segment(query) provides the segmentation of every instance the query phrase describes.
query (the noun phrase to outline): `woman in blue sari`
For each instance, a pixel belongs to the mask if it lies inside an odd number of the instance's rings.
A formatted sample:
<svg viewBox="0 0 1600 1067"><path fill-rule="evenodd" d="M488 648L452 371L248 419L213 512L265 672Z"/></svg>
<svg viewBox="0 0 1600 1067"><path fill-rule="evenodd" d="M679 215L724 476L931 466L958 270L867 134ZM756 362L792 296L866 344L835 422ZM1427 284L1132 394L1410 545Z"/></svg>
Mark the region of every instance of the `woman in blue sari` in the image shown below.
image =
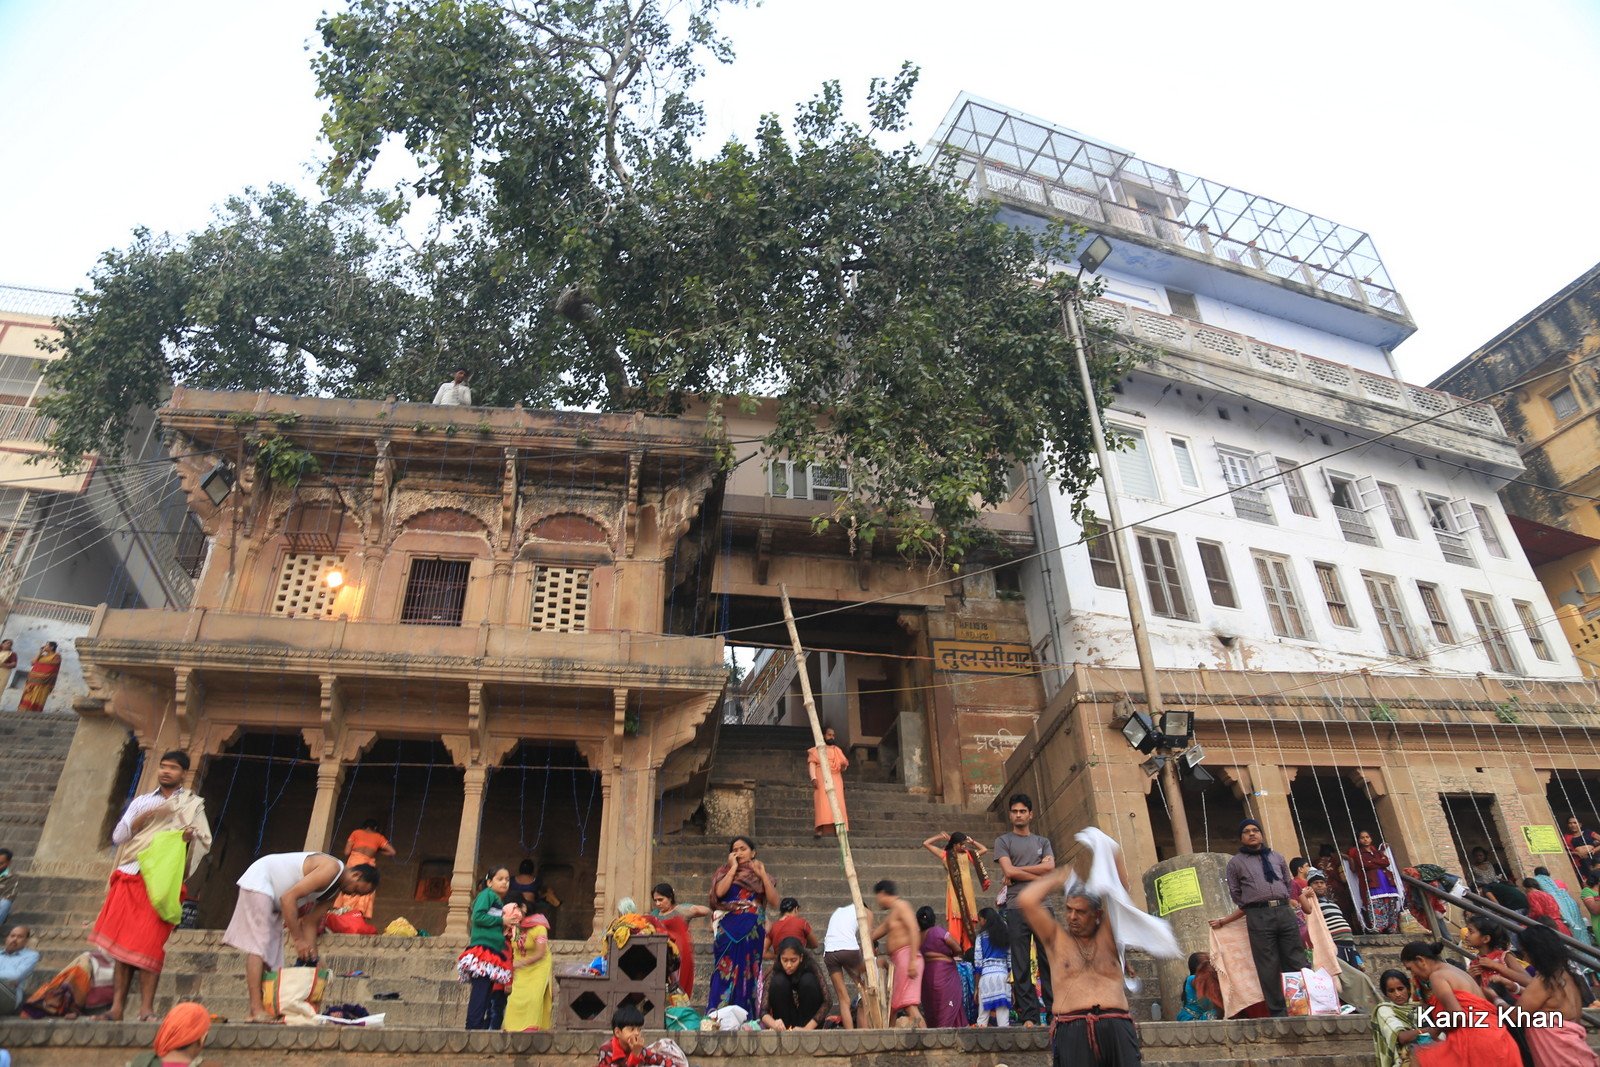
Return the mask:
<svg viewBox="0 0 1600 1067"><path fill-rule="evenodd" d="M776 885L756 855L755 843L748 837L741 835L732 839L728 861L715 873L710 894L710 905L714 911L723 913L717 927L708 1006L708 1012L731 1005L743 1008L751 1018L759 1018L758 986L765 935L766 906L777 907L780 899Z"/></svg>

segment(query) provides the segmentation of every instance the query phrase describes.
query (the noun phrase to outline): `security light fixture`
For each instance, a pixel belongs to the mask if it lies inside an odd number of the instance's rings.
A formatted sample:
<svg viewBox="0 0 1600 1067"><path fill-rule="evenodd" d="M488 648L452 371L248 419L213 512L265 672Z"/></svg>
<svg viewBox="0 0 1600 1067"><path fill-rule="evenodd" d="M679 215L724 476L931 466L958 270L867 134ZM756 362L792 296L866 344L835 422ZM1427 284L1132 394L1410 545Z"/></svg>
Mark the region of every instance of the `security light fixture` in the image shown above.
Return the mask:
<svg viewBox="0 0 1600 1067"><path fill-rule="evenodd" d="M1109 257L1113 250L1108 240L1098 234L1089 245L1081 251L1078 257L1078 261L1081 267L1090 274L1097 273L1099 269Z"/></svg>
<svg viewBox="0 0 1600 1067"><path fill-rule="evenodd" d="M1162 716L1160 732L1170 745L1182 745L1193 735L1193 711L1165 711Z"/></svg>
<svg viewBox="0 0 1600 1067"><path fill-rule="evenodd" d="M1153 755L1140 765L1147 775L1152 778L1156 777L1160 774L1168 759L1168 757L1160 755Z"/></svg>
<svg viewBox="0 0 1600 1067"><path fill-rule="evenodd" d="M1199 744L1194 744L1182 754L1183 767L1191 770L1197 767L1205 758L1205 752Z"/></svg>
<svg viewBox="0 0 1600 1067"><path fill-rule="evenodd" d="M1134 711L1129 716L1121 731L1124 737L1133 748L1143 753L1151 752L1157 745L1159 738L1149 717L1143 712Z"/></svg>
<svg viewBox="0 0 1600 1067"><path fill-rule="evenodd" d="M213 505L220 507L232 492L234 481L232 469L226 461L219 461L201 480L200 487Z"/></svg>
<svg viewBox="0 0 1600 1067"><path fill-rule="evenodd" d="M1216 780L1214 776L1202 766L1193 766L1187 771L1185 776L1187 780L1200 785L1206 785L1213 784Z"/></svg>

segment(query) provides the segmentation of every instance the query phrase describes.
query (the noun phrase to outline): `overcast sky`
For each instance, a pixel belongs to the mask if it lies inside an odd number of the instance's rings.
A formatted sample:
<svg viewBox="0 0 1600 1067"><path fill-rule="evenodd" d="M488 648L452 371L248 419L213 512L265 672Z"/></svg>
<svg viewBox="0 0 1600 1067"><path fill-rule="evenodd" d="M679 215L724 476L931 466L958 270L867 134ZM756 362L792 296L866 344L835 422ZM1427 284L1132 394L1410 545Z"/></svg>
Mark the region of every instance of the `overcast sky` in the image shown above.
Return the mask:
<svg viewBox="0 0 1600 1067"><path fill-rule="evenodd" d="M918 0L771 0L724 17L739 57L703 82L712 139L748 135L762 111L788 112L826 79L839 79L857 100L873 74L891 75L906 58L923 68L911 135L925 141L963 88L1129 149L1146 159L1243 188L1369 232L1421 329L1395 353L1407 378L1426 382L1600 260L1600 143L1593 117L1600 90L1600 4L1592 0L1347 0L1343 4L1138 0L1089 5L1069 0ZM0 1L0 281L60 289L80 285L100 251L124 244L135 225L181 233L204 224L212 205L247 185L285 180L312 189L320 116L306 51L327 0Z"/></svg>

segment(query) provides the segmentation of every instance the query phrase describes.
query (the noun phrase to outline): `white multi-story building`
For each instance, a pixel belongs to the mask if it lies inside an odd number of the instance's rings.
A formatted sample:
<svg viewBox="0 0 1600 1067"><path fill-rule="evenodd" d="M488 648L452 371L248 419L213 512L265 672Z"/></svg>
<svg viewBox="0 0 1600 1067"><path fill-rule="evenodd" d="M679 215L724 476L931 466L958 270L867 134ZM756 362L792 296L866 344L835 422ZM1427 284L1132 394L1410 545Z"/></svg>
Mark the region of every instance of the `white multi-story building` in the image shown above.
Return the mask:
<svg viewBox="0 0 1600 1067"><path fill-rule="evenodd" d="M18 673L1 681L0 708L15 707L29 661L45 641L55 640L63 653L63 667L48 709L65 711L84 686L72 641L86 633L96 607L186 607L208 549L203 532L190 514L149 411L137 415L126 455L112 464L92 455L73 473L65 473L45 457L51 422L36 406L48 389L42 375L53 355L38 345L59 335L53 317L71 312L71 294L0 284L0 621L0 637L11 638L19 657Z"/></svg>
<svg viewBox="0 0 1600 1067"><path fill-rule="evenodd" d="M1126 152L975 98L957 101L937 142L958 151L963 174L1017 226L1062 217L1109 241L1112 251L1097 273L1104 290L1085 314L1145 348L1149 358L1121 382L1105 420L1131 446L1115 455L1115 472L1157 665L1168 668L1577 676L1549 603L1511 532L1496 490L1523 469L1492 408L1399 381L1389 352L1415 329L1366 235L1272 201L1138 160ZM1041 548L1061 547L1028 562L1024 584L1038 653L1044 662L1131 666L1136 661L1111 537L1086 538L1067 501L1032 471ZM1092 510L1107 516L1102 496Z"/></svg>

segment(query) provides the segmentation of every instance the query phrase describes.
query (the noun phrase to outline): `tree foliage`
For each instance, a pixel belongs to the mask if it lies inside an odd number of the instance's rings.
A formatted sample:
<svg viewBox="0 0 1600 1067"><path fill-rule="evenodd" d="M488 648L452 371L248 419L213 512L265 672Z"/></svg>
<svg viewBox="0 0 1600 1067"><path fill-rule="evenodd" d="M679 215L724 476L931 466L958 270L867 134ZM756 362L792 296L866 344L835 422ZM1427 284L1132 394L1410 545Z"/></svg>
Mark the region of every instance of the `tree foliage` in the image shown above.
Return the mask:
<svg viewBox="0 0 1600 1067"><path fill-rule="evenodd" d="M864 124L848 119L840 86L829 83L786 124L768 116L751 140L696 154L703 116L691 93L703 60L730 56L714 25L720 0L691 0L664 10L655 0L359 0L325 20L314 66L326 107L328 201L309 205L280 188L228 202L211 227L180 242L139 233L130 249L107 254L69 323L52 381L59 447L69 453L114 446L126 403L151 403L167 376L212 387L427 397L447 366L469 366L479 400L680 413L689 397L771 396L779 415L765 452L849 470L854 487L833 518L867 539L888 526L906 553L959 554L971 546L978 506L1003 499L1008 470L1041 455L1058 484L1080 499L1090 479L1087 412L1059 317L1064 284L1045 264L1066 259L1071 237L1059 228L1036 234L1005 226L911 145L883 147L904 133L915 68L871 85ZM365 188L383 152L403 152L416 178L383 192ZM418 248L403 244L390 224L420 210L436 211L436 226ZM1123 366L1105 345L1093 371L1103 394Z"/></svg>

